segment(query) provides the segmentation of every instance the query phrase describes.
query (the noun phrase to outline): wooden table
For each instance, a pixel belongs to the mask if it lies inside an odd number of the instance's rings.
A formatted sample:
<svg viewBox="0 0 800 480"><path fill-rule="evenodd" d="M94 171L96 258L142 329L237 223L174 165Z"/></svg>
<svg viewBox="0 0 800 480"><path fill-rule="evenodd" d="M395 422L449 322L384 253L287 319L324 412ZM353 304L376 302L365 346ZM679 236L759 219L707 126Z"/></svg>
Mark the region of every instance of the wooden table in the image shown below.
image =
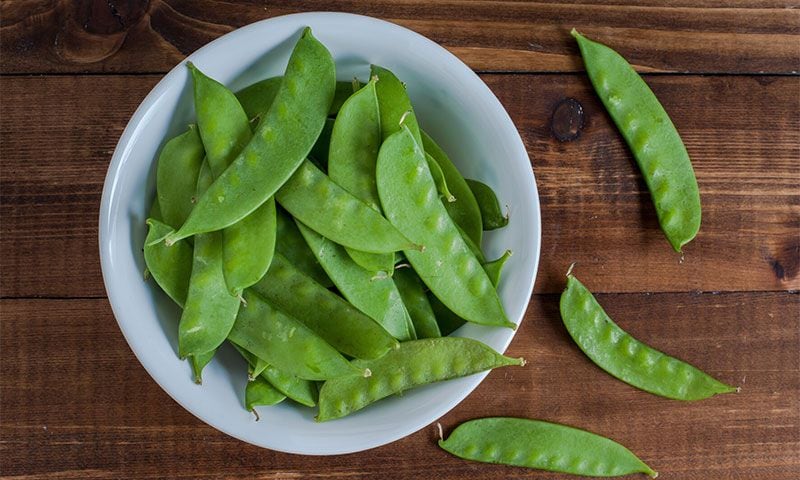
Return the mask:
<svg viewBox="0 0 800 480"><path fill-rule="evenodd" d="M508 110L528 148L542 203L543 247L535 294L509 353L529 359L527 368L496 371L460 405L440 420L446 432L465 419L493 415L536 417L583 427L623 442L669 479L800 479L800 29L800 3L787 0L643 0L636 6L621 6L610 0L568 0L546 3L453 0L435 3L414 0L237 2L203 0L105 1L9 0L1 3L0 156L2 160L0 286L2 290L0 474L15 478L322 478L563 478L559 475L461 461L437 449L434 424L395 443L358 454L332 457L304 457L263 450L230 438L199 421L170 399L143 370L121 336L106 298L98 261L97 224L101 188L112 151L133 110L164 73L192 51L232 29L265 18L300 11L335 10L361 13L394 21L441 43L477 71ZM574 27L617 48L641 71L670 114L692 157L703 199L703 226L681 263L660 232L648 194L630 154L589 85L568 29ZM723 380L743 387L741 393L693 403L671 401L640 392L604 374L580 353L561 324L557 304L567 266L575 260L581 277L620 325L646 342L696 365ZM569 97L583 105L583 120L561 102ZM574 139L556 139L574 127Z"/></svg>

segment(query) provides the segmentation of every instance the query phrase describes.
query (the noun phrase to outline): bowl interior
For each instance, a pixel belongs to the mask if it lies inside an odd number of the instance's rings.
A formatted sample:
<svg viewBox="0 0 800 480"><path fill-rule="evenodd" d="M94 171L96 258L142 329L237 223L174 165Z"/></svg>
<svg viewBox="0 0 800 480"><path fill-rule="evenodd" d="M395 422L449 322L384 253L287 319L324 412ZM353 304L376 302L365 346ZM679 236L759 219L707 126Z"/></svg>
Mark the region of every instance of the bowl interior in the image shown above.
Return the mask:
<svg viewBox="0 0 800 480"><path fill-rule="evenodd" d="M166 392L196 416L216 428L245 441L279 451L308 454L335 454L359 451L394 441L422 428L454 407L485 377L485 373L409 391L401 397L387 399L344 419L319 424L314 421L315 410L286 403L260 410L260 423L241 405L246 379L245 363L231 347L223 347L204 373L203 385L193 384L188 364L177 359L177 323L181 311L151 282L143 282L144 261L140 251L146 234L145 219L155 191L155 160L164 141L182 132L194 117L190 78L183 62L170 72L145 99L128 124L115 151L104 188L100 222L101 263L109 299L124 336L145 368ZM440 143L466 177L478 179L492 186L512 214L508 228L486 233L485 250L488 258L496 258L508 247L514 254L507 264L498 290L510 320L519 323L527 306L537 268L540 244L540 226L538 196L528 156L516 129L497 99L472 71L443 48L417 34L396 25L371 18L348 14L306 13L269 19L237 30L198 50L187 59L211 76L236 90L267 77L282 74L293 45L306 24L334 55L339 80L367 79L371 62L391 69L405 82L422 127ZM513 338L512 330L466 325L454 334L479 339L502 353Z"/></svg>

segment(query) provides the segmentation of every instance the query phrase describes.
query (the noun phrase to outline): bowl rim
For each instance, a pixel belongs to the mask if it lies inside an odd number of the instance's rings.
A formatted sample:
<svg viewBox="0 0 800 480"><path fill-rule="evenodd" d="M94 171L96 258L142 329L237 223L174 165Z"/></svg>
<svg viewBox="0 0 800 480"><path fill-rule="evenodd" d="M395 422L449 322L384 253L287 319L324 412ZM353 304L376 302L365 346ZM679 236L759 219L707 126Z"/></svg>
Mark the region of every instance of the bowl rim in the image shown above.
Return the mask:
<svg viewBox="0 0 800 480"><path fill-rule="evenodd" d="M144 353L135 349L131 331L127 331L121 320L120 300L116 300L121 294L114 286L114 276L111 261L111 244L112 206L120 177L120 172L133 138L155 101L171 88L177 71L200 55L233 38L278 22L296 22L311 25L316 18L349 20L370 23L397 35L409 35L458 66L472 83L499 106L505 129L512 131L529 163L530 158L518 130L500 101L492 91L474 71L459 58L439 44L412 30L394 23L365 15L337 12L303 12L268 18L243 26L225 34L206 44L179 62L165 74L144 98L131 116L116 145L104 180L99 213L99 227L98 236L101 270L107 297L116 321L129 347L150 377L179 405L204 423L236 439L264 448L287 453L309 455L334 455L361 452L399 440L418 431L449 412L463 401L483 381L490 371L482 372L465 378L470 380L467 387L460 391L447 406L421 416L423 421L409 424L406 428L393 430L392 434L379 443L351 448L341 446L324 451L307 452L301 449L283 448L258 442L246 437L228 426L226 422L208 418L180 400L172 389L165 385L155 369L150 368L143 358ZM533 269L526 285L515 284L514 288L522 290L527 301L519 317L511 320L520 326L529 305L538 271L541 251L541 211L536 179L531 165L526 183L531 187L534 238L529 244L533 252ZM516 329L503 341L501 352L505 352L516 334Z"/></svg>

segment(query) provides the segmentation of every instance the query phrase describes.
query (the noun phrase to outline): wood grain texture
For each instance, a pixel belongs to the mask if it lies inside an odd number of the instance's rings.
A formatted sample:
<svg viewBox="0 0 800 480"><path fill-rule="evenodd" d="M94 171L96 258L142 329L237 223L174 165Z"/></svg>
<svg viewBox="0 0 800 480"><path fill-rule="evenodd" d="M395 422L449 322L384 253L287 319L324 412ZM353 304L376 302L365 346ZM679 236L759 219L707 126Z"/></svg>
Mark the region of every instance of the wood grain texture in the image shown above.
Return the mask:
<svg viewBox="0 0 800 480"><path fill-rule="evenodd" d="M598 294L598 299L623 328L664 351L691 362L723 380L742 386L742 392L693 403L666 400L634 389L601 372L576 348L558 319L558 295L536 295L508 354L528 359L528 366L495 371L458 407L440 420L446 433L463 421L480 416L503 415L541 418L586 428L621 441L658 470L664 480L739 479L788 480L800 477L800 304L800 294L773 293L688 294ZM142 369L122 338L105 299L76 300L3 300L0 345L5 360L0 371L0 394L3 400L3 421L0 427L0 475L16 478L254 478L267 479L335 477L360 478L526 478L551 479L571 477L457 460L437 448L435 425L430 425L407 438L362 454L328 457L307 457L277 453L250 446L208 427L173 402ZM583 280L592 287L598 278L584 274Z"/></svg>
<svg viewBox="0 0 800 480"><path fill-rule="evenodd" d="M647 76L648 81L671 115L687 146L697 173L703 204L703 224L697 239L687 246L683 264L661 233L646 187L623 141L582 75L486 75L482 76L508 110L527 146L538 184L543 216L543 246L536 292L555 293L563 289L563 275L571 262L577 262L579 274L597 276L597 292L797 290L800 286L800 99L800 77L749 77ZM96 240L99 199L110 156L130 115L159 77L155 76L3 77L0 83L5 98L0 105L0 157L4 174L0 180L2 245L0 288L4 297L104 297ZM576 139L561 143L553 132L579 124L574 110L553 116L567 97L576 100L583 112L583 128L575 128Z"/></svg>
<svg viewBox="0 0 800 480"><path fill-rule="evenodd" d="M139 0L14 0L0 4L1 27L0 69L3 73L166 72L188 54L217 37L236 28L265 18L305 11L334 11L358 13L382 18L417 31L448 48L473 68L482 71L561 72L582 70L577 49L568 33L572 26L616 48L642 70L702 73L795 73L800 70L800 14L796 2L780 1L731 0L724 2L683 0L668 3L650 0L626 6L609 0L539 2L515 1L450 0L433 3L417 0L381 0L368 2L324 0L293 1Z"/></svg>

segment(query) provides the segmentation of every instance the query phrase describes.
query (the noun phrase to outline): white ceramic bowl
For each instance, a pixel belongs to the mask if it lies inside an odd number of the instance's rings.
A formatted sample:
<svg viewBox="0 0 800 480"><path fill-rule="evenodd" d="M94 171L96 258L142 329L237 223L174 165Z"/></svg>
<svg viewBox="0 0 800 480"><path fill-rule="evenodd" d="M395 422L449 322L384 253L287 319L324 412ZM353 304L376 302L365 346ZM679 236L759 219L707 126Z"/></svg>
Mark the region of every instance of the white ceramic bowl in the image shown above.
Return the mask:
<svg viewBox="0 0 800 480"><path fill-rule="evenodd" d="M194 385L188 364L176 356L178 309L153 283L143 281L144 262L141 251L146 232L145 219L155 191L155 160L164 142L182 131L194 119L190 77L183 62L166 75L140 105L127 126L115 150L104 185L100 214L99 242L104 281L112 308L126 340L146 370L171 397L201 420L230 435L256 445L284 452L321 455L357 452L398 440L431 423L457 405L486 377L485 373L412 390L400 397L388 398L348 417L324 423L314 422L315 410L286 403L260 409L261 422L241 405L246 378L245 362L228 346L222 347L214 361L205 369L203 385ZM328 47L335 59L338 79L368 78L371 62L389 68L405 81L421 125L442 145L466 177L479 179L493 187L512 213L509 227L486 234L485 251L493 259L508 247L515 253L506 266L499 291L510 320L519 324L527 307L537 269L541 241L539 203L534 177L524 145L507 113L488 87L462 62L439 45L405 28L369 17L336 13L305 13L269 19L236 30L208 44L187 58L208 74L236 90L263 78L282 74L292 48L304 26L311 26L315 36ZM503 353L515 333L509 329L466 325L454 334L477 339Z"/></svg>

